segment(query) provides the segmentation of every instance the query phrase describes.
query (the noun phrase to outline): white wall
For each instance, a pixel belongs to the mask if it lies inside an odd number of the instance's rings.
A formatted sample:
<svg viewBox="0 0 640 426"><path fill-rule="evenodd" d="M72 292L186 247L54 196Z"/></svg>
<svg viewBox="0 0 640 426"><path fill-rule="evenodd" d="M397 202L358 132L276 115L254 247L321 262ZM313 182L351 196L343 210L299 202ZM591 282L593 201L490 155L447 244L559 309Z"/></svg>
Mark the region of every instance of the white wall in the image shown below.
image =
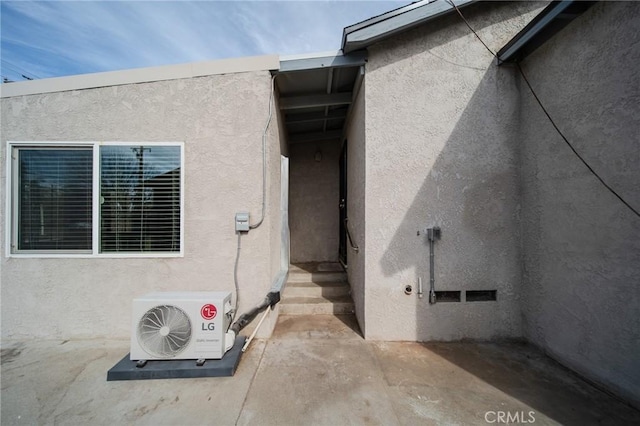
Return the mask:
<svg viewBox="0 0 640 426"><path fill-rule="evenodd" d="M494 60L455 13L371 47L366 72L366 211L365 337L372 339L395 340L435 340L507 338L521 336L520 296L521 258L519 239L519 206L517 118L517 89L512 73L494 66ZM472 6L464 9L465 16L492 49L497 50L506 44L545 4L497 3ZM405 284L416 286L420 276L427 292L429 283L429 255L426 237L416 232L434 225L442 227L442 239L436 243L435 266L436 290L497 290L497 302L428 304L428 298L404 295Z"/></svg>
<svg viewBox="0 0 640 426"><path fill-rule="evenodd" d="M267 180L267 210L269 218L270 246L269 252L270 262L271 286L282 268L281 249L282 245L281 236L282 226L289 226L281 221L281 197L283 181L281 174L281 166L282 156L288 156L287 142L283 122L282 115L279 108L279 96L275 88L271 122L268 129L267 150L268 155ZM257 336L262 338L270 336L275 328L279 314L280 305L276 304L263 322ZM250 334L258 324L261 317L259 316L245 328L244 334ZM262 296L265 297L268 289L262 289Z"/></svg>
<svg viewBox="0 0 640 426"><path fill-rule="evenodd" d="M524 84L520 82L521 91L522 217L524 259L523 304L525 336L564 364L640 406L640 220L599 182L570 150L554 129ZM593 169L631 205L640 210L640 34L636 28L640 17L640 5L633 2L599 2L524 61L523 68L537 94L561 130Z"/></svg>
<svg viewBox="0 0 640 426"><path fill-rule="evenodd" d="M70 141L185 141L185 253L184 258L146 259L33 259L10 257L3 250L1 261L2 339L55 338L127 338L130 332L131 302L134 297L152 291L176 290L191 291L233 291L233 269L236 252L235 211L250 210L253 223L259 217L262 197L262 134L267 117L271 78L267 70L241 73L15 97L2 99L2 151L4 159L7 140ZM270 200L264 225L243 237L239 270L241 312L259 302L267 294L274 273L271 260L272 239L281 237L271 222L280 219L279 200ZM278 124L273 122L269 135L269 183L279 191L280 147ZM3 201L6 184L6 172L3 161L2 182ZM2 218L6 218L6 206L3 202ZM3 225L0 237L5 240Z"/></svg>

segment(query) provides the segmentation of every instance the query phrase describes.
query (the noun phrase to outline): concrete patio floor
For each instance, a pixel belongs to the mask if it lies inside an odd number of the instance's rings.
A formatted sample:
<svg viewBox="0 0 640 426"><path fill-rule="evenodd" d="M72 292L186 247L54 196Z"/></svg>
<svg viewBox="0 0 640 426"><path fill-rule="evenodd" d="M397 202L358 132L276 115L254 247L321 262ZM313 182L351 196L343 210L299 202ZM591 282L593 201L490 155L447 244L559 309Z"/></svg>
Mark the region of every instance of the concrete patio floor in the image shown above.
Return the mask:
<svg viewBox="0 0 640 426"><path fill-rule="evenodd" d="M317 316L311 317L281 316L272 339L255 341L243 357L234 377L106 382L106 372L128 352L128 341L63 341L6 342L2 343L1 392L1 422L3 426L16 424L141 425L359 425L501 424L499 419L539 424L611 425L640 424L640 412L596 389L536 350L524 344L470 343L411 343L369 342L361 339L352 316Z"/></svg>

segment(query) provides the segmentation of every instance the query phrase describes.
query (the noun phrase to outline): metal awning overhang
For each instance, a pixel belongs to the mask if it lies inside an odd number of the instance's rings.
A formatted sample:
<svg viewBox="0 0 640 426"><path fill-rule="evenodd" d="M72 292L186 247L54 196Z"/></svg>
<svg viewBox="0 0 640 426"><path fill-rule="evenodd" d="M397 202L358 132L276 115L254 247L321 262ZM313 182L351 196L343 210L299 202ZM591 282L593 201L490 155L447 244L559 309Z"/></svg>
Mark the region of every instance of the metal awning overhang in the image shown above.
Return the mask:
<svg viewBox="0 0 640 426"><path fill-rule="evenodd" d="M593 5L597 1L580 1L566 0L564 1L554 1L541 12L522 30L497 53L498 60L498 64L519 62L539 47L567 25Z"/></svg>
<svg viewBox="0 0 640 426"><path fill-rule="evenodd" d="M340 51L335 52L321 53L314 55L281 57L279 72L306 71L325 68L335 68L361 66L365 64L367 57L366 52L356 52L349 55L345 55Z"/></svg>
<svg viewBox="0 0 640 426"><path fill-rule="evenodd" d="M338 140L342 138L351 106L357 94L362 81L367 55L364 51L346 55L339 51L308 56L285 57L281 58L279 70L273 72L277 75L276 84L279 95L279 106L282 113L289 143L305 143L329 140Z"/></svg>
<svg viewBox="0 0 640 426"><path fill-rule="evenodd" d="M447 0L422 0L347 27L343 30L342 51L348 53L365 48L384 39L418 26L456 10ZM458 8L463 8L479 0L452 0Z"/></svg>

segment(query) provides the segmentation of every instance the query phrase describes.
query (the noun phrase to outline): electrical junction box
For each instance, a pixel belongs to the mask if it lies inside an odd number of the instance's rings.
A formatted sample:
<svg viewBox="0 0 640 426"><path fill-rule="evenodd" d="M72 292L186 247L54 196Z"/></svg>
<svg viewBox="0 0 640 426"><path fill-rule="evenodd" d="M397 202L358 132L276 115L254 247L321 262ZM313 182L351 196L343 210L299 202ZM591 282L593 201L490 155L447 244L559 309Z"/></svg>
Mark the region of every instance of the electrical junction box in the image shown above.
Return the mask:
<svg viewBox="0 0 640 426"><path fill-rule="evenodd" d="M237 212L235 218L235 231L238 232L247 232L250 230L249 221L249 213L247 212Z"/></svg>
<svg viewBox="0 0 640 426"><path fill-rule="evenodd" d="M437 240L441 238L441 230L439 227L435 226L434 227L426 229L427 235L427 237L429 241L433 241Z"/></svg>

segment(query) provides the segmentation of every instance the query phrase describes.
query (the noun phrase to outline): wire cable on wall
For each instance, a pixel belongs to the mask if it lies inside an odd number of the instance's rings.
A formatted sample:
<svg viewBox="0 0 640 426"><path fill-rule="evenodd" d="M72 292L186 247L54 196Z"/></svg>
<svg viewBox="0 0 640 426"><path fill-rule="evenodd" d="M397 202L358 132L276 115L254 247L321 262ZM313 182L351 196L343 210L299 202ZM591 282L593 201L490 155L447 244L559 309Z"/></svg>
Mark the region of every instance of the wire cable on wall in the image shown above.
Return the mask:
<svg viewBox="0 0 640 426"><path fill-rule="evenodd" d="M235 321L236 316L239 305L239 297L240 299L239 292L238 271L238 267L240 255L241 247L241 237L242 233L238 231L237 251L234 266L234 274L233 274L235 289L235 297L233 311L232 320L229 325Z"/></svg>
<svg viewBox="0 0 640 426"><path fill-rule="evenodd" d="M497 57L496 53L483 41L477 33L472 27L461 12L458 7L454 4L453 0L446 0L456 11L466 25L475 36L492 55L492 56Z"/></svg>
<svg viewBox="0 0 640 426"><path fill-rule="evenodd" d="M272 107L274 95L275 79L277 75L273 75L271 79L271 85L269 101L269 109L267 121L263 132L262 139L263 168L262 181L262 206L260 220L254 224L250 225L250 229L255 229L259 227L263 222L265 217L266 205L266 167L267 157L266 159L267 146L266 142L267 138L267 133L273 114L273 107Z"/></svg>
<svg viewBox="0 0 640 426"><path fill-rule="evenodd" d="M271 79L271 84L269 100L268 116L262 136L262 155L263 159L262 170L262 203L261 216L259 221L249 226L250 229L257 229L263 222L265 217L266 207L266 176L267 160L266 156L267 148L267 132L273 116L273 106L275 82L276 74ZM238 270L241 248L241 240L242 232L237 232L238 236L237 245L237 251L234 266L234 272L233 274L235 290L235 299L231 324L235 321L236 316L239 306L240 294L239 289Z"/></svg>
<svg viewBox="0 0 640 426"><path fill-rule="evenodd" d="M618 194L613 188L608 185L584 159L576 150L558 127L538 97L522 69L519 63L516 63L517 67L522 77L532 94L544 113L547 117L554 128L571 150L588 169L602 184L604 186L637 216L640 217L640 212L633 207Z"/></svg>
<svg viewBox="0 0 640 426"><path fill-rule="evenodd" d="M517 64L517 68L524 81L531 92L534 98L556 131L571 150L587 168L601 183L609 191L616 197L637 216L640 217L640 212L633 207L616 192L612 187L608 185L577 151L567 138L559 128L547 110L531 85L518 61ZM482 39L472 27L461 12L458 7L454 4L453 0L446 0L457 12L468 28L489 52L497 59L498 59L496 54Z"/></svg>

